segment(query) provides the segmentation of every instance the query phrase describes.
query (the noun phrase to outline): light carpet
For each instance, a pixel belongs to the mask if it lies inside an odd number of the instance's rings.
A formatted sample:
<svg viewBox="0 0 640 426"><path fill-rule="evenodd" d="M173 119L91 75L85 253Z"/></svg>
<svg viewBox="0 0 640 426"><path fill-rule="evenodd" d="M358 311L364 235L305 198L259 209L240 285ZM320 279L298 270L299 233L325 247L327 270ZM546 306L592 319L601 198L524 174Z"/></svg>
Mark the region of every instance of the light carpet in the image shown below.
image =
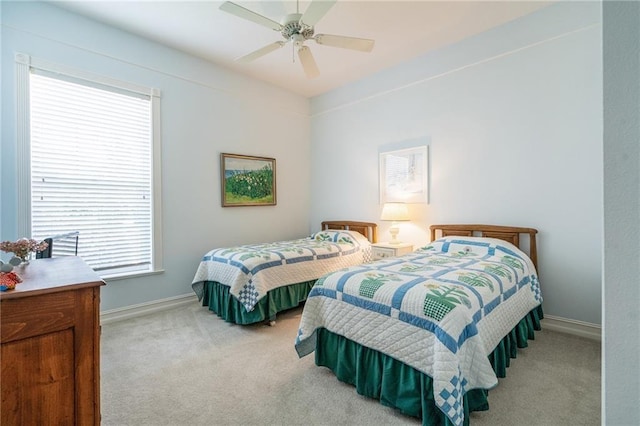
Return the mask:
<svg viewBox="0 0 640 426"><path fill-rule="evenodd" d="M358 395L353 386L339 382L327 368L315 366L312 355L299 359L293 346L302 310L298 308L280 314L275 326L259 325L241 326L226 323L206 308L196 304L103 325L101 341L101 402L102 426L153 425L421 425L420 419L408 417L371 399ZM489 394L490 411L471 414L471 425L532 425L549 426L572 425L600 425L600 342L544 330L536 333L536 339L513 360L505 378Z"/></svg>

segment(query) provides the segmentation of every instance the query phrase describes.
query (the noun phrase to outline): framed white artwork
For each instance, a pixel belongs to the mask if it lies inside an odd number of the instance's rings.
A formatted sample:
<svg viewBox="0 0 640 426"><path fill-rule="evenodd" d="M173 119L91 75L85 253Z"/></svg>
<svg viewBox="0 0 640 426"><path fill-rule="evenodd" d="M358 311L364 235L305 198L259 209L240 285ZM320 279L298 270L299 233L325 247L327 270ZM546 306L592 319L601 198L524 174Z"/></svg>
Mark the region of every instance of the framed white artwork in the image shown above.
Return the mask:
<svg viewBox="0 0 640 426"><path fill-rule="evenodd" d="M379 169L380 203L394 202L415 203L428 203L428 146L419 146L397 150L379 153Z"/></svg>

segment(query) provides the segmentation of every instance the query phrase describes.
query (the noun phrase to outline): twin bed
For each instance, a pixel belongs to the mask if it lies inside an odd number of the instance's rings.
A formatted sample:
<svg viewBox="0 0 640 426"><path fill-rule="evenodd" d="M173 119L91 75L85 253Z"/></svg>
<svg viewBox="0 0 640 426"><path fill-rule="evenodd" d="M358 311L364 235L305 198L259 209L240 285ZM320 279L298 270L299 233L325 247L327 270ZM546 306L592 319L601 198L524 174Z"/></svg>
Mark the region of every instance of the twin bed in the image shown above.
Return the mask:
<svg viewBox="0 0 640 426"><path fill-rule="evenodd" d="M295 345L300 357L315 351L315 364L330 368L339 380L353 384L359 394L373 398L408 415L422 418L422 425L468 425L470 412L488 409L487 390L497 385L497 377L504 377L510 358L515 358L518 348L526 347L535 330L539 330L542 316L540 288L536 270L536 229L527 228L473 225L437 225L431 227L432 242L411 254L355 266L323 276L312 289L305 304ZM521 242L529 248L529 256L517 247ZM528 236L521 241L522 233Z"/></svg>
<svg viewBox="0 0 640 426"><path fill-rule="evenodd" d="M238 324L250 324L268 320L273 324L278 312L296 307L304 301L317 279L329 272L370 261L371 257L371 243L377 242L377 224L370 222L348 221L324 221L321 225L321 230L306 238L269 243L214 249L205 254L200 263L192 282L192 288L202 303L226 321Z"/></svg>
<svg viewBox="0 0 640 426"><path fill-rule="evenodd" d="M340 380L354 385L359 394L373 398L410 416L421 418L423 425L469 425L469 413L488 409L488 390L497 385L499 377L505 377L510 361L540 327L542 301L537 273L536 229L529 228L483 225L431 225L431 243L407 255L370 262L370 244L376 241L376 224L365 222L323 222L322 230L302 240L212 250L203 257L192 285L203 304L227 321L243 324L275 319L277 312L295 307L306 299L294 347L300 357L315 352L315 365L328 367Z"/></svg>

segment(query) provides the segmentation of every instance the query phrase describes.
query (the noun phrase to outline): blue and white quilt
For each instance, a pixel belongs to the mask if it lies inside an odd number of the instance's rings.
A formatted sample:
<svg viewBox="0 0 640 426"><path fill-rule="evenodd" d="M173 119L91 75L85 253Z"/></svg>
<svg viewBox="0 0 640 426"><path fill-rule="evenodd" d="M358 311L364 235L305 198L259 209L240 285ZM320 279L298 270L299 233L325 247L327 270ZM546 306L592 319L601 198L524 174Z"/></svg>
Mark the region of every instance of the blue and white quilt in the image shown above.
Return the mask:
<svg viewBox="0 0 640 426"><path fill-rule="evenodd" d="M315 351L317 328L324 328L360 344L388 355L432 377L436 405L458 426L464 421L463 394L475 388L490 389L499 383L487 357L507 333L527 314L542 302L537 272L529 257L515 246L499 239L472 237L445 237L413 253L353 267L323 276L311 290L304 308L295 345L300 357Z"/></svg>
<svg viewBox="0 0 640 426"><path fill-rule="evenodd" d="M363 235L355 231L343 230L338 231L326 230L315 233L307 238L269 243L214 249L205 254L200 263L192 282L192 287L200 301L204 293L204 281L214 281L230 287L230 293L242 303L248 312L252 311L260 299L266 295L268 291L281 286L315 280L327 273L371 260L371 244Z"/></svg>

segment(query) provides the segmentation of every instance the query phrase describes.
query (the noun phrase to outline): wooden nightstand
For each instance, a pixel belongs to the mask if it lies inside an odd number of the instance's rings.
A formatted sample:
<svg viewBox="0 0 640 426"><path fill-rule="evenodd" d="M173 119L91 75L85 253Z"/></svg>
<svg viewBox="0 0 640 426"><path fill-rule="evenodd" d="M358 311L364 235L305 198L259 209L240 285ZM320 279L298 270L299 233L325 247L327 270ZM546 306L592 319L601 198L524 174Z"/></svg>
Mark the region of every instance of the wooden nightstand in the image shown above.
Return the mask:
<svg viewBox="0 0 640 426"><path fill-rule="evenodd" d="M408 243L391 244L389 243L376 243L372 245L372 260L378 260L393 257L399 256L413 252L413 245Z"/></svg>

